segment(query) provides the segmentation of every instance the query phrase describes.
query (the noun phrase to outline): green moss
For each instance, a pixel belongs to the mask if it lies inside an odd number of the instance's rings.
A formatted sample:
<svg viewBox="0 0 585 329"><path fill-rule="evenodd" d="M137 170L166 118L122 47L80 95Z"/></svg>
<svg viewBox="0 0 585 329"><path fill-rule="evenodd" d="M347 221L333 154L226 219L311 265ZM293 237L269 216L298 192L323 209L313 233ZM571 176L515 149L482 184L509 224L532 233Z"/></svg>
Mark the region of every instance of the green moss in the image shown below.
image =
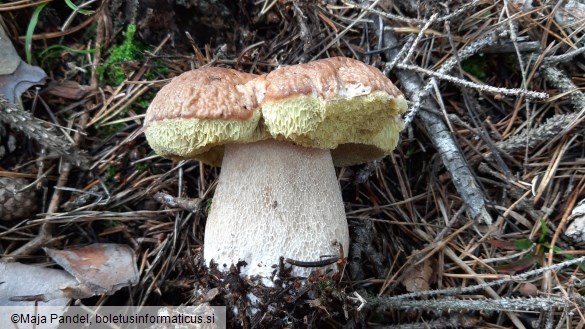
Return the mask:
<svg viewBox="0 0 585 329"><path fill-rule="evenodd" d="M409 158L413 156L416 152L416 148L412 146L408 148L405 155L407 159L408 158Z"/></svg>
<svg viewBox="0 0 585 329"><path fill-rule="evenodd" d="M328 278L324 278L324 279L318 282L317 283L317 288L320 294L322 295L326 295L330 293L334 290L336 286L334 281L332 279Z"/></svg>
<svg viewBox="0 0 585 329"><path fill-rule="evenodd" d="M124 39L122 44L111 47L109 51L109 56L98 70L99 75L101 80L106 80L115 85L121 84L126 78L126 73L122 66L126 62L143 59L142 52L145 47L135 40L136 26L135 24L129 24L125 33L123 33Z"/></svg>
<svg viewBox="0 0 585 329"><path fill-rule="evenodd" d="M130 107L138 114L144 114L148 108L150 104L154 98L157 92L153 91L148 91L132 103L131 103Z"/></svg>
<svg viewBox="0 0 585 329"><path fill-rule="evenodd" d="M147 80L154 80L158 79L162 77L166 77L170 74L170 70L163 62L159 60L156 60L152 62L148 72L144 73Z"/></svg>
<svg viewBox="0 0 585 329"><path fill-rule="evenodd" d="M112 180L115 178L117 171L116 167L112 165L111 165L107 167L106 172L106 176L107 180Z"/></svg>
<svg viewBox="0 0 585 329"><path fill-rule="evenodd" d="M140 162L142 163L138 163L135 165L135 169L139 172L143 172L149 169L149 164L144 162Z"/></svg>
<svg viewBox="0 0 585 329"><path fill-rule="evenodd" d="M125 124L121 123L115 123L117 124L105 125L98 125L96 126L96 130L97 134L100 139L106 139L123 128Z"/></svg>
<svg viewBox="0 0 585 329"><path fill-rule="evenodd" d="M462 62L462 67L464 71L470 74L483 81L487 76L487 65L484 57L479 55L470 57Z"/></svg>

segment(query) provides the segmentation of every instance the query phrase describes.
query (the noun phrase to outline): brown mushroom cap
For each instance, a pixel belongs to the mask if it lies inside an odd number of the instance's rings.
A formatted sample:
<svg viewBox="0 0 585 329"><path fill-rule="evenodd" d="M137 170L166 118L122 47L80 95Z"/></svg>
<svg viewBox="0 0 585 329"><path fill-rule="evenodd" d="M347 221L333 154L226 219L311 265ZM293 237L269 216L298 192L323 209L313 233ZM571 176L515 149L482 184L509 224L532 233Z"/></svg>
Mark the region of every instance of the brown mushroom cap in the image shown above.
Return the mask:
<svg viewBox="0 0 585 329"><path fill-rule="evenodd" d="M245 143L269 139L288 141L307 147L331 149L334 163L339 166L358 164L382 157L394 149L403 126L401 115L406 109L406 102L401 92L378 69L351 58L335 57L309 63L282 67L262 77L222 68L207 68L186 72L161 89L148 109L145 122L147 140L159 155L172 158L195 158L214 165L220 165L223 152L223 145L230 143Z"/></svg>
<svg viewBox="0 0 585 329"><path fill-rule="evenodd" d="M379 92L385 93L392 97L403 96L399 89L375 67L367 65L360 61L351 58L341 57L334 57L303 64L286 66L275 70L259 78L257 83L265 92L259 102L272 103L291 97L306 96L314 95L324 100L331 101Z"/></svg>
<svg viewBox="0 0 585 329"><path fill-rule="evenodd" d="M146 137L151 147L161 156L174 159L185 159L196 158L212 164L220 164L223 153L223 145L227 143L248 142L259 140L255 136L260 118L255 97L251 88L244 85L258 76L230 69L214 67L198 69L186 72L175 78L159 91L148 108L144 124Z"/></svg>
<svg viewBox="0 0 585 329"><path fill-rule="evenodd" d="M400 132L403 128L401 114L405 112L407 107L405 98L398 88L376 68L354 59L341 57L335 57L303 64L284 67L256 79L255 84L257 91L258 102L261 106L266 131L275 138L292 141L303 146L331 149L334 165L339 166L353 165L380 158L390 153L396 146Z"/></svg>

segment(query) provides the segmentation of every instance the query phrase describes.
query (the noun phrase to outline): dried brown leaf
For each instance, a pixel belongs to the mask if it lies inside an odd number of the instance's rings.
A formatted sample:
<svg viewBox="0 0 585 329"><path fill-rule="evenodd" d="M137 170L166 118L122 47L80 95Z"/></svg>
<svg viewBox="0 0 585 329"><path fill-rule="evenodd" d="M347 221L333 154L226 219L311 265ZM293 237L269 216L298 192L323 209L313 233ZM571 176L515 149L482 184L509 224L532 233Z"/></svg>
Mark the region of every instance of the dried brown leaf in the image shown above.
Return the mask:
<svg viewBox="0 0 585 329"><path fill-rule="evenodd" d="M54 81L49 84L45 92L55 96L62 97L67 99L78 100L82 99L89 91L90 87L86 85L80 85L78 82L69 80L64 80L62 81Z"/></svg>
<svg viewBox="0 0 585 329"><path fill-rule="evenodd" d="M74 296L88 294L92 295L101 294L111 294L124 287L135 284L138 280L138 271L134 252L127 245L111 244L93 244L81 248L69 250L58 250L47 248L44 249L50 257L58 264L71 274L80 282L80 286L69 291L68 294Z"/></svg>
<svg viewBox="0 0 585 329"><path fill-rule="evenodd" d="M432 277L433 273L432 261L426 258L423 262L410 268L407 275L402 283L407 291L412 292L427 291L430 287L430 281Z"/></svg>

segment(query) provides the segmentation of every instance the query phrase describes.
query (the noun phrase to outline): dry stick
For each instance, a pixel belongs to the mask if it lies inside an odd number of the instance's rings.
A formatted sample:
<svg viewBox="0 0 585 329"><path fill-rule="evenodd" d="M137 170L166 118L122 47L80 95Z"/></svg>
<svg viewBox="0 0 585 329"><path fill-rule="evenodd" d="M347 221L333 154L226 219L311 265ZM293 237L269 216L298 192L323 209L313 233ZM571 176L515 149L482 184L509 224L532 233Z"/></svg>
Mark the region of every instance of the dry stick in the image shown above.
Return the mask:
<svg viewBox="0 0 585 329"><path fill-rule="evenodd" d="M563 130L559 131L559 135L551 140L555 140L562 137L565 133L574 128L574 126L582 120L585 113L585 94L578 89L566 75L556 68L545 66L540 71L548 82L558 89L561 92L568 93L569 99L573 107L580 112L569 115L574 115L573 120L569 125L563 128Z"/></svg>
<svg viewBox="0 0 585 329"><path fill-rule="evenodd" d="M578 87L573 84L562 72L555 68L551 67L544 67L539 70L544 78L562 93L568 93L569 100L575 109L581 109L580 113L558 114L551 117L544 123L538 127L528 130L522 130L522 132L511 137L503 141L496 143L496 147L503 153L511 154L517 152L524 151L526 147L533 149L540 144L544 142L553 142L559 138L563 137L568 130L574 128L575 124L580 123L582 115L585 110L585 94L578 90ZM493 156L490 152L485 156L489 159Z"/></svg>
<svg viewBox="0 0 585 329"><path fill-rule="evenodd" d="M44 126L45 122L36 118L29 113L19 109L14 105L11 104L0 94L0 121L7 123L14 128L22 131L29 137L34 139L42 145L54 150L63 157L66 162L63 165L60 177L57 182L56 187L63 187L66 183L73 164L80 167L87 167L90 162L90 158L86 155L78 150L74 145L64 142L64 138L56 135ZM12 256L27 255L37 250L51 238L51 224L42 224L36 237L10 254ZM54 193L48 209L48 213L52 213L58 211L61 190L56 189ZM75 135L80 135L78 131Z"/></svg>
<svg viewBox="0 0 585 329"><path fill-rule="evenodd" d="M389 20L402 22L410 24L423 24L426 22L423 20L396 15L387 12L374 9L375 6L367 6L357 3L353 1L346 0L342 0L343 3L350 6L354 8L358 8L371 13L375 16L380 16L389 19ZM469 10L476 6L480 2L479 0L475 0L469 3L461 5L460 8L451 13L441 17L437 18L436 22L443 22L457 17L464 14ZM418 4L413 7L418 7Z"/></svg>
<svg viewBox="0 0 585 329"><path fill-rule="evenodd" d="M504 31L499 33L494 32L490 32L466 46L457 53L457 56L453 56L446 60L436 72L440 74L445 74L452 70L457 64L459 62L477 53L483 48L493 44L497 41L499 36L505 36L506 32ZM414 104L410 107L408 112L405 117L405 124L408 125L411 123L421 106L423 101L427 101L430 93L433 87L436 82L436 78L432 77L423 87L422 82L419 78L415 78L418 82L415 90L420 90L413 94L414 96ZM397 39L391 31L384 31L385 34L392 35L395 41ZM397 53L396 51L390 50L386 53L391 54ZM411 78L416 77L416 75L410 74Z"/></svg>
<svg viewBox="0 0 585 329"><path fill-rule="evenodd" d="M464 288L452 288L422 292L418 292L389 297L382 297L370 298L362 300L359 309L377 307L385 308L412 307L419 307L426 308L425 304L436 302L435 308L446 307L442 302L437 300L423 301L419 300L413 301L408 299L443 295L448 296L474 292L480 290L491 291L495 293L490 287L511 282L517 282L522 281L530 277L550 271L557 271L563 268L585 261L585 256L577 259L572 260L534 270L517 275L487 283L471 286ZM554 296L537 298L499 299L504 301L494 300L490 301L491 305L496 305L503 306L503 309L521 309L525 310L530 309L527 307L513 307L522 305L527 306L530 302L534 303L538 303L536 309L543 309L553 307L567 307L571 302L567 299ZM463 300L456 304L451 305L451 309L455 310L468 309L473 309L468 307L468 301ZM457 255L449 248L446 248L447 255L454 259L458 259ZM582 305L585 303L585 299L580 296L575 296L576 300L576 304ZM465 264L459 260L459 263L464 264L467 271L474 271ZM514 301L514 303L507 304L506 301ZM479 283L483 279L476 279ZM515 326L520 326L515 321ZM420 306L417 302L423 303Z"/></svg>
<svg viewBox="0 0 585 329"><path fill-rule="evenodd" d="M544 59L543 63L548 65L555 64L561 62L565 62L570 61L575 57L581 54L585 53L585 47L580 47L580 48L570 51L566 52L565 54L554 56L550 56Z"/></svg>
<svg viewBox="0 0 585 329"><path fill-rule="evenodd" d="M459 258L459 257L451 248L446 246L444 249L444 253L463 270L474 277L475 281L476 281L481 285L485 285L487 284L482 278L478 277L476 272L469 266ZM514 324L518 328L524 328L522 323L516 315L510 312L505 312L508 317ZM497 292L489 286L485 286L484 290L491 298L495 299L499 299L501 298ZM431 239L427 235L426 240Z"/></svg>
<svg viewBox="0 0 585 329"><path fill-rule="evenodd" d="M503 54L515 52L517 48L521 52L536 52L540 51L540 42L536 41L524 41L519 43L517 41L517 46L510 42L499 44L494 45L484 48L482 52L485 54Z"/></svg>
<svg viewBox="0 0 585 329"><path fill-rule="evenodd" d="M534 297L532 298L509 298L480 300L458 299L434 300L386 300L383 298L374 298L367 300L367 303L372 303L382 309L419 309L438 310L442 311L447 310L466 310L470 311L474 310L485 311L504 311L512 309L527 311L534 311L539 310L544 311L548 311L550 307L559 308L565 308L570 303L567 299L558 297Z"/></svg>
<svg viewBox="0 0 585 329"><path fill-rule="evenodd" d="M538 92L520 88L508 88L496 87L480 83L477 83L459 78L451 75L443 74L411 64L397 63L396 67L400 69L416 71L460 86L475 89L481 92L496 94L501 94L509 96L524 96L530 99L545 99L549 97L548 93Z"/></svg>
<svg viewBox="0 0 585 329"><path fill-rule="evenodd" d="M461 268L466 272L474 276L476 281L481 284L487 284L482 278L478 277L476 272L458 257L452 249L447 246L444 250L445 254ZM508 317L514 324L518 328L525 328L523 324L515 314L510 312L504 312ZM484 290L491 298L496 299L501 299L500 295L494 290L490 287L485 287Z"/></svg>
<svg viewBox="0 0 585 329"><path fill-rule="evenodd" d="M48 221L42 224L37 236L32 240L13 252L11 256L27 255L36 251L52 238L52 224ZM61 172L51 199L47 212L47 217L49 217L53 214L58 212L61 201L61 197L62 189L67 183L72 167L70 162L64 162L61 168ZM96 58L92 66L92 70L91 87L95 89L97 86L97 76L96 72L97 66L97 60L100 55L99 46L94 58ZM98 20L97 35L96 40L96 44L102 44L103 35L102 30L104 28L103 19L99 19ZM89 120L89 115L87 111L79 119L79 129L85 129ZM83 137L82 133L78 129L74 136L74 140L77 146L81 144ZM99 10L97 15L102 15L102 18L106 16ZM91 161L87 161L88 165Z"/></svg>
<svg viewBox="0 0 585 329"><path fill-rule="evenodd" d="M51 230L52 226L50 223L43 223L40 228L36 237L10 254L11 257L17 256L28 255L36 251L46 243L51 238L52 234ZM60 188L66 185L72 166L69 162L64 162L61 168L61 173L55 187L49 206L47 210L47 214L56 213L59 207L61 194L62 190Z"/></svg>
<svg viewBox="0 0 585 329"><path fill-rule="evenodd" d="M20 109L15 105L7 101L1 93L0 95L0 121L9 125L14 129L21 131L28 137L36 141L43 146L55 151L66 160L76 166L83 168L87 168L91 162L90 157L81 151L74 145L68 143L64 137L56 134L52 131L52 124L34 117L28 112Z"/></svg>
<svg viewBox="0 0 585 329"><path fill-rule="evenodd" d="M436 115L427 111L422 111L419 115L442 158L444 164L451 174L456 187L467 205L469 214L473 218L491 225L492 219L485 207L485 198L474 177L444 121ZM423 82L414 72L398 70L396 74L406 90L407 94L412 97L418 94L419 90L423 89ZM376 34L384 40L384 46L399 44L392 31L381 31L377 29ZM474 52L491 43L496 37L495 32L490 34L471 47L467 48L467 52ZM438 112L436 103L428 97L419 100L424 107L430 108ZM509 319L519 328L524 328L522 323L514 313L505 312ZM394 58L399 51L391 48L385 52L387 58ZM485 288L486 292L494 298L500 298L492 288ZM445 251L452 259L454 254L448 247ZM444 71L451 70L444 66ZM453 60L453 66L457 62Z"/></svg>
<svg viewBox="0 0 585 329"><path fill-rule="evenodd" d="M181 197L175 197L166 193L158 192L154 194L155 200L168 206L172 208L180 208L188 211L194 213L201 211L202 205L202 199L198 198L193 199Z"/></svg>
<svg viewBox="0 0 585 329"><path fill-rule="evenodd" d="M36 251L40 248L45 245L45 243L51 239L52 235L52 224L49 222L43 222L36 237L10 254L12 256L28 255ZM63 162L60 175L55 187L49 206L46 212L49 217L58 211L61 201L62 188L66 185L73 165L69 162ZM84 128L88 120L88 114L84 113L80 119L79 126ZM76 145L79 145L83 137L80 131L76 131L74 138Z"/></svg>
<svg viewBox="0 0 585 329"><path fill-rule="evenodd" d="M557 264L540 268L515 275L510 275L509 277L482 284L475 285L462 288L460 287L409 293L390 297L384 297L384 299L391 300L399 300L415 298L419 298L437 296L450 296L476 292L484 289L488 287L496 286L512 282L521 282L531 277L536 276L551 271L559 271L564 268L585 262L585 255L583 257L567 260Z"/></svg>
<svg viewBox="0 0 585 329"><path fill-rule="evenodd" d="M438 14L434 13L429 19L420 30L414 41L413 45L417 45L423 37L426 30L429 29L432 24L437 18ZM402 63L406 64L410 62L416 48L415 46L411 46L408 51L405 57L403 58Z"/></svg>
<svg viewBox="0 0 585 329"><path fill-rule="evenodd" d="M492 219L485 207L485 198L474 177L445 123L439 116L427 111L422 111L419 115L441 157L445 166L451 174L456 188L461 195L465 203L468 208L468 212L471 218L476 219L487 224L491 224ZM423 87L423 83L416 73L411 71L397 70L396 74L408 94L412 99ZM387 30L382 32L376 29L377 36L383 38L385 47L398 44L395 36L393 32ZM426 97L422 101L423 107L433 109L438 113L437 104L431 99ZM394 58L400 50L392 48L385 51L386 57L390 59Z"/></svg>
<svg viewBox="0 0 585 329"><path fill-rule="evenodd" d="M561 231L563 231L569 216L575 205L578 201L577 200L585 188L585 177L583 177L579 183L576 191L572 193L565 208L566 208L562 216L561 220L556 229L550 244L548 255L548 266L552 265L554 255L555 251L555 246L558 239L560 235ZM549 293L553 286L550 283L547 288Z"/></svg>

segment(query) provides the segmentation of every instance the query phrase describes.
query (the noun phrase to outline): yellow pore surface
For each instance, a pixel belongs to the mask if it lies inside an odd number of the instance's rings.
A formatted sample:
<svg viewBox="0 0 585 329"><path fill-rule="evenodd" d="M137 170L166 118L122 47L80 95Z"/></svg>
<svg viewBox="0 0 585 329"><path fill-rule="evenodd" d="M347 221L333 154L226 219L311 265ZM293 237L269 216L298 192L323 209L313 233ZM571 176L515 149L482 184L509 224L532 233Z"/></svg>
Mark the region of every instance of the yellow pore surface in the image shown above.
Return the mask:
<svg viewBox="0 0 585 329"><path fill-rule="evenodd" d="M383 92L375 92L369 95L333 100L324 100L314 95L296 96L265 104L249 120L191 119L179 118L152 122L145 133L151 147L161 156L176 159L197 159L212 165L220 166L223 155L223 145L230 143L248 143L272 138L283 141L289 141L302 146L332 150L333 161L336 166L353 165L380 158L392 151L397 145L399 134L403 127L401 116L407 108L406 101L403 96L392 97Z"/></svg>

